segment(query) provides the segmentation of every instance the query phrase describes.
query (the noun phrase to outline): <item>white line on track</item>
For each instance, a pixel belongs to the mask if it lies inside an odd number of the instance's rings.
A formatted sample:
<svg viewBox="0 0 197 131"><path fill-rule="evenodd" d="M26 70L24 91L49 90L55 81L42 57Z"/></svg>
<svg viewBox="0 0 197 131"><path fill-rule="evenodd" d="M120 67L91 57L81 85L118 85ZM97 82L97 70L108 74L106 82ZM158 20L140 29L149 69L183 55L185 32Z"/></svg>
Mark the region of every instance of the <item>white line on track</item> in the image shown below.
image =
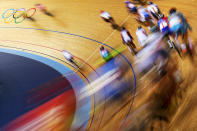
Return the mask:
<svg viewBox="0 0 197 131"><path fill-rule="evenodd" d="M96 53L99 48L97 46L94 51L93 50L93 54L92 52L91 55L84 61L86 62L83 62L80 66L80 68L82 68L88 60L92 58L92 56ZM111 32L108 36L102 43L104 43L108 41L113 35L117 30L115 30ZM129 15L121 22L120 26L121 26L129 19L130 15ZM78 70L77 71L78 73Z"/></svg>

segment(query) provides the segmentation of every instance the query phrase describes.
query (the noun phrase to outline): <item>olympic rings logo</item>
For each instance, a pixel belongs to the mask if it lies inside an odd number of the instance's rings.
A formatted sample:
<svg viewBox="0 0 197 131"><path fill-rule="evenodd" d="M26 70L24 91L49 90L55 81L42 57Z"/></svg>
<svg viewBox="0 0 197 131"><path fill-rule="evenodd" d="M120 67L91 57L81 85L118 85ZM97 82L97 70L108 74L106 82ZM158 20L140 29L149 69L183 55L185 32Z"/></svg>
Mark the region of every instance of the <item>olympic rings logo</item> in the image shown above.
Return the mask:
<svg viewBox="0 0 197 131"><path fill-rule="evenodd" d="M27 18L31 18L36 12L36 8L31 8L27 10L24 8L20 8L16 10L12 8L11 9L7 9L2 15L2 20L3 18L5 23L10 23L14 21L16 25L17 24L18 24L22 22Z"/></svg>

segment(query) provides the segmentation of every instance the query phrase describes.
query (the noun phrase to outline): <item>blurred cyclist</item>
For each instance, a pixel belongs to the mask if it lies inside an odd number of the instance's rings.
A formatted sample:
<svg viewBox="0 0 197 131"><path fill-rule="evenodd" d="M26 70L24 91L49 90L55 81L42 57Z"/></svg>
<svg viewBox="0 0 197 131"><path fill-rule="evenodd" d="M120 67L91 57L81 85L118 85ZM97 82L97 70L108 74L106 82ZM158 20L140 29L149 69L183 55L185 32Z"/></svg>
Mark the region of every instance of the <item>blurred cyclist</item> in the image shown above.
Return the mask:
<svg viewBox="0 0 197 131"><path fill-rule="evenodd" d="M140 26L138 26L138 29L136 31L136 35L139 43L141 47L144 47L145 45L145 40L147 39L148 35L146 31Z"/></svg>
<svg viewBox="0 0 197 131"><path fill-rule="evenodd" d="M54 15L47 11L46 7L44 5L40 4L35 4L35 5L40 11L49 16L53 17Z"/></svg>
<svg viewBox="0 0 197 131"><path fill-rule="evenodd" d="M139 6L137 10L137 13L135 19L142 24L145 24L143 25L148 26L149 29L151 27L154 26L154 19L152 19L151 14L150 15L146 8L142 7L144 6Z"/></svg>
<svg viewBox="0 0 197 131"><path fill-rule="evenodd" d="M162 14L160 10L157 5L152 2L148 2L147 10L149 11L154 18L158 20L159 18Z"/></svg>
<svg viewBox="0 0 197 131"><path fill-rule="evenodd" d="M188 34L188 28L191 32L192 30L192 29L188 23L186 19L183 15L182 13L176 11L176 8L171 8L169 11L170 16L169 14L168 20L169 32L175 37L175 41L176 40L178 45L181 46L183 53L184 52L188 51L187 50L186 46L187 47L189 47L192 51L192 48L189 41ZM180 35L182 36L182 39L184 43L181 45L179 44L178 40L177 40Z"/></svg>
<svg viewBox="0 0 197 131"><path fill-rule="evenodd" d="M107 22L112 23L114 21L112 17L109 13L109 12L101 10L100 15L103 20Z"/></svg>
<svg viewBox="0 0 197 131"><path fill-rule="evenodd" d="M127 8L130 13L137 13L137 8L134 3L133 3L129 1L125 1L124 3L125 3Z"/></svg>
<svg viewBox="0 0 197 131"><path fill-rule="evenodd" d="M121 35L123 42L123 43L127 45L129 50L132 54L135 53L133 54L137 54L137 52L138 52L134 43L133 42L133 38L129 32L127 31L129 30L127 30L123 27L121 31Z"/></svg>
<svg viewBox="0 0 197 131"><path fill-rule="evenodd" d="M103 20L109 23L111 23L112 28L115 29L119 29L120 28L116 23L112 17L109 12L101 10L100 15Z"/></svg>
<svg viewBox="0 0 197 131"><path fill-rule="evenodd" d="M79 67L73 57L68 51L64 50L63 49L62 53L64 57L76 67L79 68Z"/></svg>
<svg viewBox="0 0 197 131"><path fill-rule="evenodd" d="M105 61L106 59L106 61L110 59L111 57L111 56L108 50L102 46L100 46L100 54Z"/></svg>
<svg viewBox="0 0 197 131"><path fill-rule="evenodd" d="M149 19L150 19L150 16L147 10L145 10L147 9L142 6L141 5L138 9L138 13L140 17L140 19L143 23L144 22Z"/></svg>

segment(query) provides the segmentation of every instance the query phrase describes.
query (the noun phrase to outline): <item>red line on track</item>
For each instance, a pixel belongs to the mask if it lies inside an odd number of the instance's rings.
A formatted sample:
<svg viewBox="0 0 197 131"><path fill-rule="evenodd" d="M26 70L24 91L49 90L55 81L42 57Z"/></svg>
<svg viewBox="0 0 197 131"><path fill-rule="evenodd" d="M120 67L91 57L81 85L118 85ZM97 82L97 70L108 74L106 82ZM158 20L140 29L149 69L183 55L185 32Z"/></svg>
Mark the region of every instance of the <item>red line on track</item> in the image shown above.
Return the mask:
<svg viewBox="0 0 197 131"><path fill-rule="evenodd" d="M7 40L0 40L1 41L10 42L14 42L26 44L31 45L42 47L54 50L60 52L62 52L62 50L50 47L36 44L28 42L19 41ZM73 56L73 57L78 59L79 60L83 62L87 65L99 76L98 72L96 72L96 71L92 66L82 59L76 56ZM103 119L106 108L106 101L105 101L104 105L103 109L104 107L101 117L101 119L98 125L98 130L101 124L102 120Z"/></svg>
<svg viewBox="0 0 197 131"><path fill-rule="evenodd" d="M41 45L35 44L28 42L17 41L9 40L0 40L0 41L4 41L7 42L5 41L10 42L14 42L26 44L31 45L42 47L50 49L55 50L59 52L62 52L62 50L50 47ZM96 71L92 66L82 59L76 56L72 56L74 57L81 61L87 65L99 76L99 75Z"/></svg>

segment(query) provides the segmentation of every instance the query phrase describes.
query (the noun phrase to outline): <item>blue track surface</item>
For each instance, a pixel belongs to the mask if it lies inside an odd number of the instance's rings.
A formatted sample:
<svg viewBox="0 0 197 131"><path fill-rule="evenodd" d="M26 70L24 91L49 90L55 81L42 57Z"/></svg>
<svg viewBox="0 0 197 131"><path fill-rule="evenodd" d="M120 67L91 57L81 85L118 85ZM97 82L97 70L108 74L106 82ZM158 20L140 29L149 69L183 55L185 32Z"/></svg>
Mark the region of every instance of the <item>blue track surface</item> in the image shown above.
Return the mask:
<svg viewBox="0 0 197 131"><path fill-rule="evenodd" d="M71 70L63 65L56 62L47 58L32 54L14 50L4 49L0 48L0 59L1 57L0 66L0 106L1 104L0 112L0 128L11 121L29 111L35 108L53 98L68 90L74 89L72 87L74 87L80 83L81 86L85 86L85 83L81 80L79 76ZM71 83L73 78L67 77L62 76L68 73L73 73L73 77L79 82L75 83ZM89 112L91 106L89 101L87 104L86 108ZM41 91L43 96L40 100L39 97L34 97L40 93ZM59 84L56 88L56 84ZM74 90L78 90L75 87ZM88 115L85 117L89 117Z"/></svg>

